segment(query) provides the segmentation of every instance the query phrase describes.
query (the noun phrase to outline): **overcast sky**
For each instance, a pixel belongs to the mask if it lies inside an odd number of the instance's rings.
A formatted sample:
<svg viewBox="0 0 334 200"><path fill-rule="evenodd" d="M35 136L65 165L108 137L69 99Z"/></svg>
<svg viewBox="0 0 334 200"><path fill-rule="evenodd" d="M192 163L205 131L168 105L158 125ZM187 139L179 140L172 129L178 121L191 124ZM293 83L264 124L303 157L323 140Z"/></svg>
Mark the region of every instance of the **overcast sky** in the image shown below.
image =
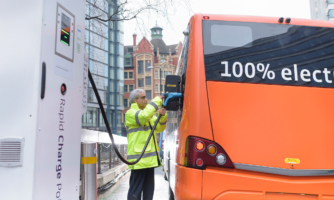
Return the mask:
<svg viewBox="0 0 334 200"><path fill-rule="evenodd" d="M310 6L309 0L203 0L192 0L191 6L192 4L193 13L188 13L185 8L179 7L175 16L170 20L174 26L169 28L166 24L162 24L162 20L156 19L147 20L146 25L150 28L154 26L157 20L159 26L163 28L163 39L167 45L175 44L180 41L183 42L183 30L185 30L190 18L194 13L213 14L229 14L238 15L257 16L261 16L301 18L310 19ZM132 37L133 33L137 33L137 45L143 36L138 29L134 20L131 21L126 21L124 29L124 41L125 45L132 45L133 41ZM151 41L150 35L145 36Z"/></svg>

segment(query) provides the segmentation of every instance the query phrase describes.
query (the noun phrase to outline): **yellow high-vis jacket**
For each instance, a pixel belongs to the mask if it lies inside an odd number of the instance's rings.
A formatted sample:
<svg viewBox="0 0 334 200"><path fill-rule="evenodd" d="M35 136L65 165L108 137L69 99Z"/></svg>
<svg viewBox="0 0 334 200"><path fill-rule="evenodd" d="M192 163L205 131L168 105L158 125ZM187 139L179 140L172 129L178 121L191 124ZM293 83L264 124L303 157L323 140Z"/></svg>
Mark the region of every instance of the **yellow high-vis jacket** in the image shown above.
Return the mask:
<svg viewBox="0 0 334 200"><path fill-rule="evenodd" d="M127 133L128 146L127 153L127 159L129 162L133 162L139 158L145 144L151 132L150 123L153 129L157 117L155 115L158 108L162 106L162 101L160 97L156 97L142 110L138 107L137 103L132 103L130 109L126 112L125 117L125 126ZM155 146L157 147L157 153L160 149L156 140L154 142L153 136L152 136L144 154L141 160L137 164L133 165L129 165L129 169L133 170L140 169L155 167L159 167L158 158L160 161L160 157L157 158ZM156 134L164 131L166 127L167 119L167 112L165 115L161 117L158 123L154 133L155 139L157 138Z"/></svg>

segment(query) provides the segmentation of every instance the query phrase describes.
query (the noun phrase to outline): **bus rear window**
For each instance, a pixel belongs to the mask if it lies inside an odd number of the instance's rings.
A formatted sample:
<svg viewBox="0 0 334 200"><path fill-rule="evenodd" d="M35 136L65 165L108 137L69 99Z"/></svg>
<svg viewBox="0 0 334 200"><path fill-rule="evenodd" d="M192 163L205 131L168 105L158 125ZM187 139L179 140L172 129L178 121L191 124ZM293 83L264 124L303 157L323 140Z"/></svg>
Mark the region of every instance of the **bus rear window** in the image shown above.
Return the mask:
<svg viewBox="0 0 334 200"><path fill-rule="evenodd" d="M242 26L219 25L215 24L211 26L211 44L216 46L235 47L242 47L240 46L250 47L250 45L252 41L252 31L250 27Z"/></svg>
<svg viewBox="0 0 334 200"><path fill-rule="evenodd" d="M302 26L283 24L273 24L263 23L203 20L203 41L206 79L216 81L250 83L273 84L297 86L334 87L334 28L320 27Z"/></svg>

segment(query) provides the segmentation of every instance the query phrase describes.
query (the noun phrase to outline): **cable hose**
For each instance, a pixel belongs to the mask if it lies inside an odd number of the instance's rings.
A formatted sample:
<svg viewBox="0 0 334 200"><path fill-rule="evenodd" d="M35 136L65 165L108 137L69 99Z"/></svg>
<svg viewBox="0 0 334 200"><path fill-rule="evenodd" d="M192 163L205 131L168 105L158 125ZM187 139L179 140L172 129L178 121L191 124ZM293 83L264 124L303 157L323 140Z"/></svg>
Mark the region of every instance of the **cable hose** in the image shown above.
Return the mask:
<svg viewBox="0 0 334 200"><path fill-rule="evenodd" d="M106 127L110 138L113 144L115 144L114 140L113 135L110 128L106 115L103 105L97 90L96 86L89 69L88 70L88 76L93 88L93 90L97 99ZM139 158L135 161L133 162L129 162L121 156L121 155L116 147L116 145L112 145L117 155L121 160L123 162L126 164L131 165L138 163L144 154L144 153L153 134L158 122L159 122L161 115L160 113L149 136L141 153Z"/></svg>

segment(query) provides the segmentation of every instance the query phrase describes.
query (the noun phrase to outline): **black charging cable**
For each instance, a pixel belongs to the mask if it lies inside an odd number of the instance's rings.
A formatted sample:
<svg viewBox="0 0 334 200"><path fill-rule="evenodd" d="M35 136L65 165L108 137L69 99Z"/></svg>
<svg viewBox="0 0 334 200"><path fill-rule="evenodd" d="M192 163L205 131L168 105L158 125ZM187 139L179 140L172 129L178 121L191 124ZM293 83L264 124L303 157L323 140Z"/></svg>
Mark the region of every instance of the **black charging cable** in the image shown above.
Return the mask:
<svg viewBox="0 0 334 200"><path fill-rule="evenodd" d="M93 90L97 99L106 127L110 138L113 144L115 144L114 140L113 135L110 128L106 115L103 105L97 90L96 86L89 69L88 70L88 76L93 88ZM154 133L154 131L161 117L161 115L160 113L149 136L141 153L139 158L135 161L133 162L129 162L121 156L121 155L116 147L116 145L112 145L117 155L124 163L129 165L133 165L139 162L142 157L143 156L146 149L151 138ZM155 144L155 141L154 142ZM157 149L156 150L157 152Z"/></svg>

